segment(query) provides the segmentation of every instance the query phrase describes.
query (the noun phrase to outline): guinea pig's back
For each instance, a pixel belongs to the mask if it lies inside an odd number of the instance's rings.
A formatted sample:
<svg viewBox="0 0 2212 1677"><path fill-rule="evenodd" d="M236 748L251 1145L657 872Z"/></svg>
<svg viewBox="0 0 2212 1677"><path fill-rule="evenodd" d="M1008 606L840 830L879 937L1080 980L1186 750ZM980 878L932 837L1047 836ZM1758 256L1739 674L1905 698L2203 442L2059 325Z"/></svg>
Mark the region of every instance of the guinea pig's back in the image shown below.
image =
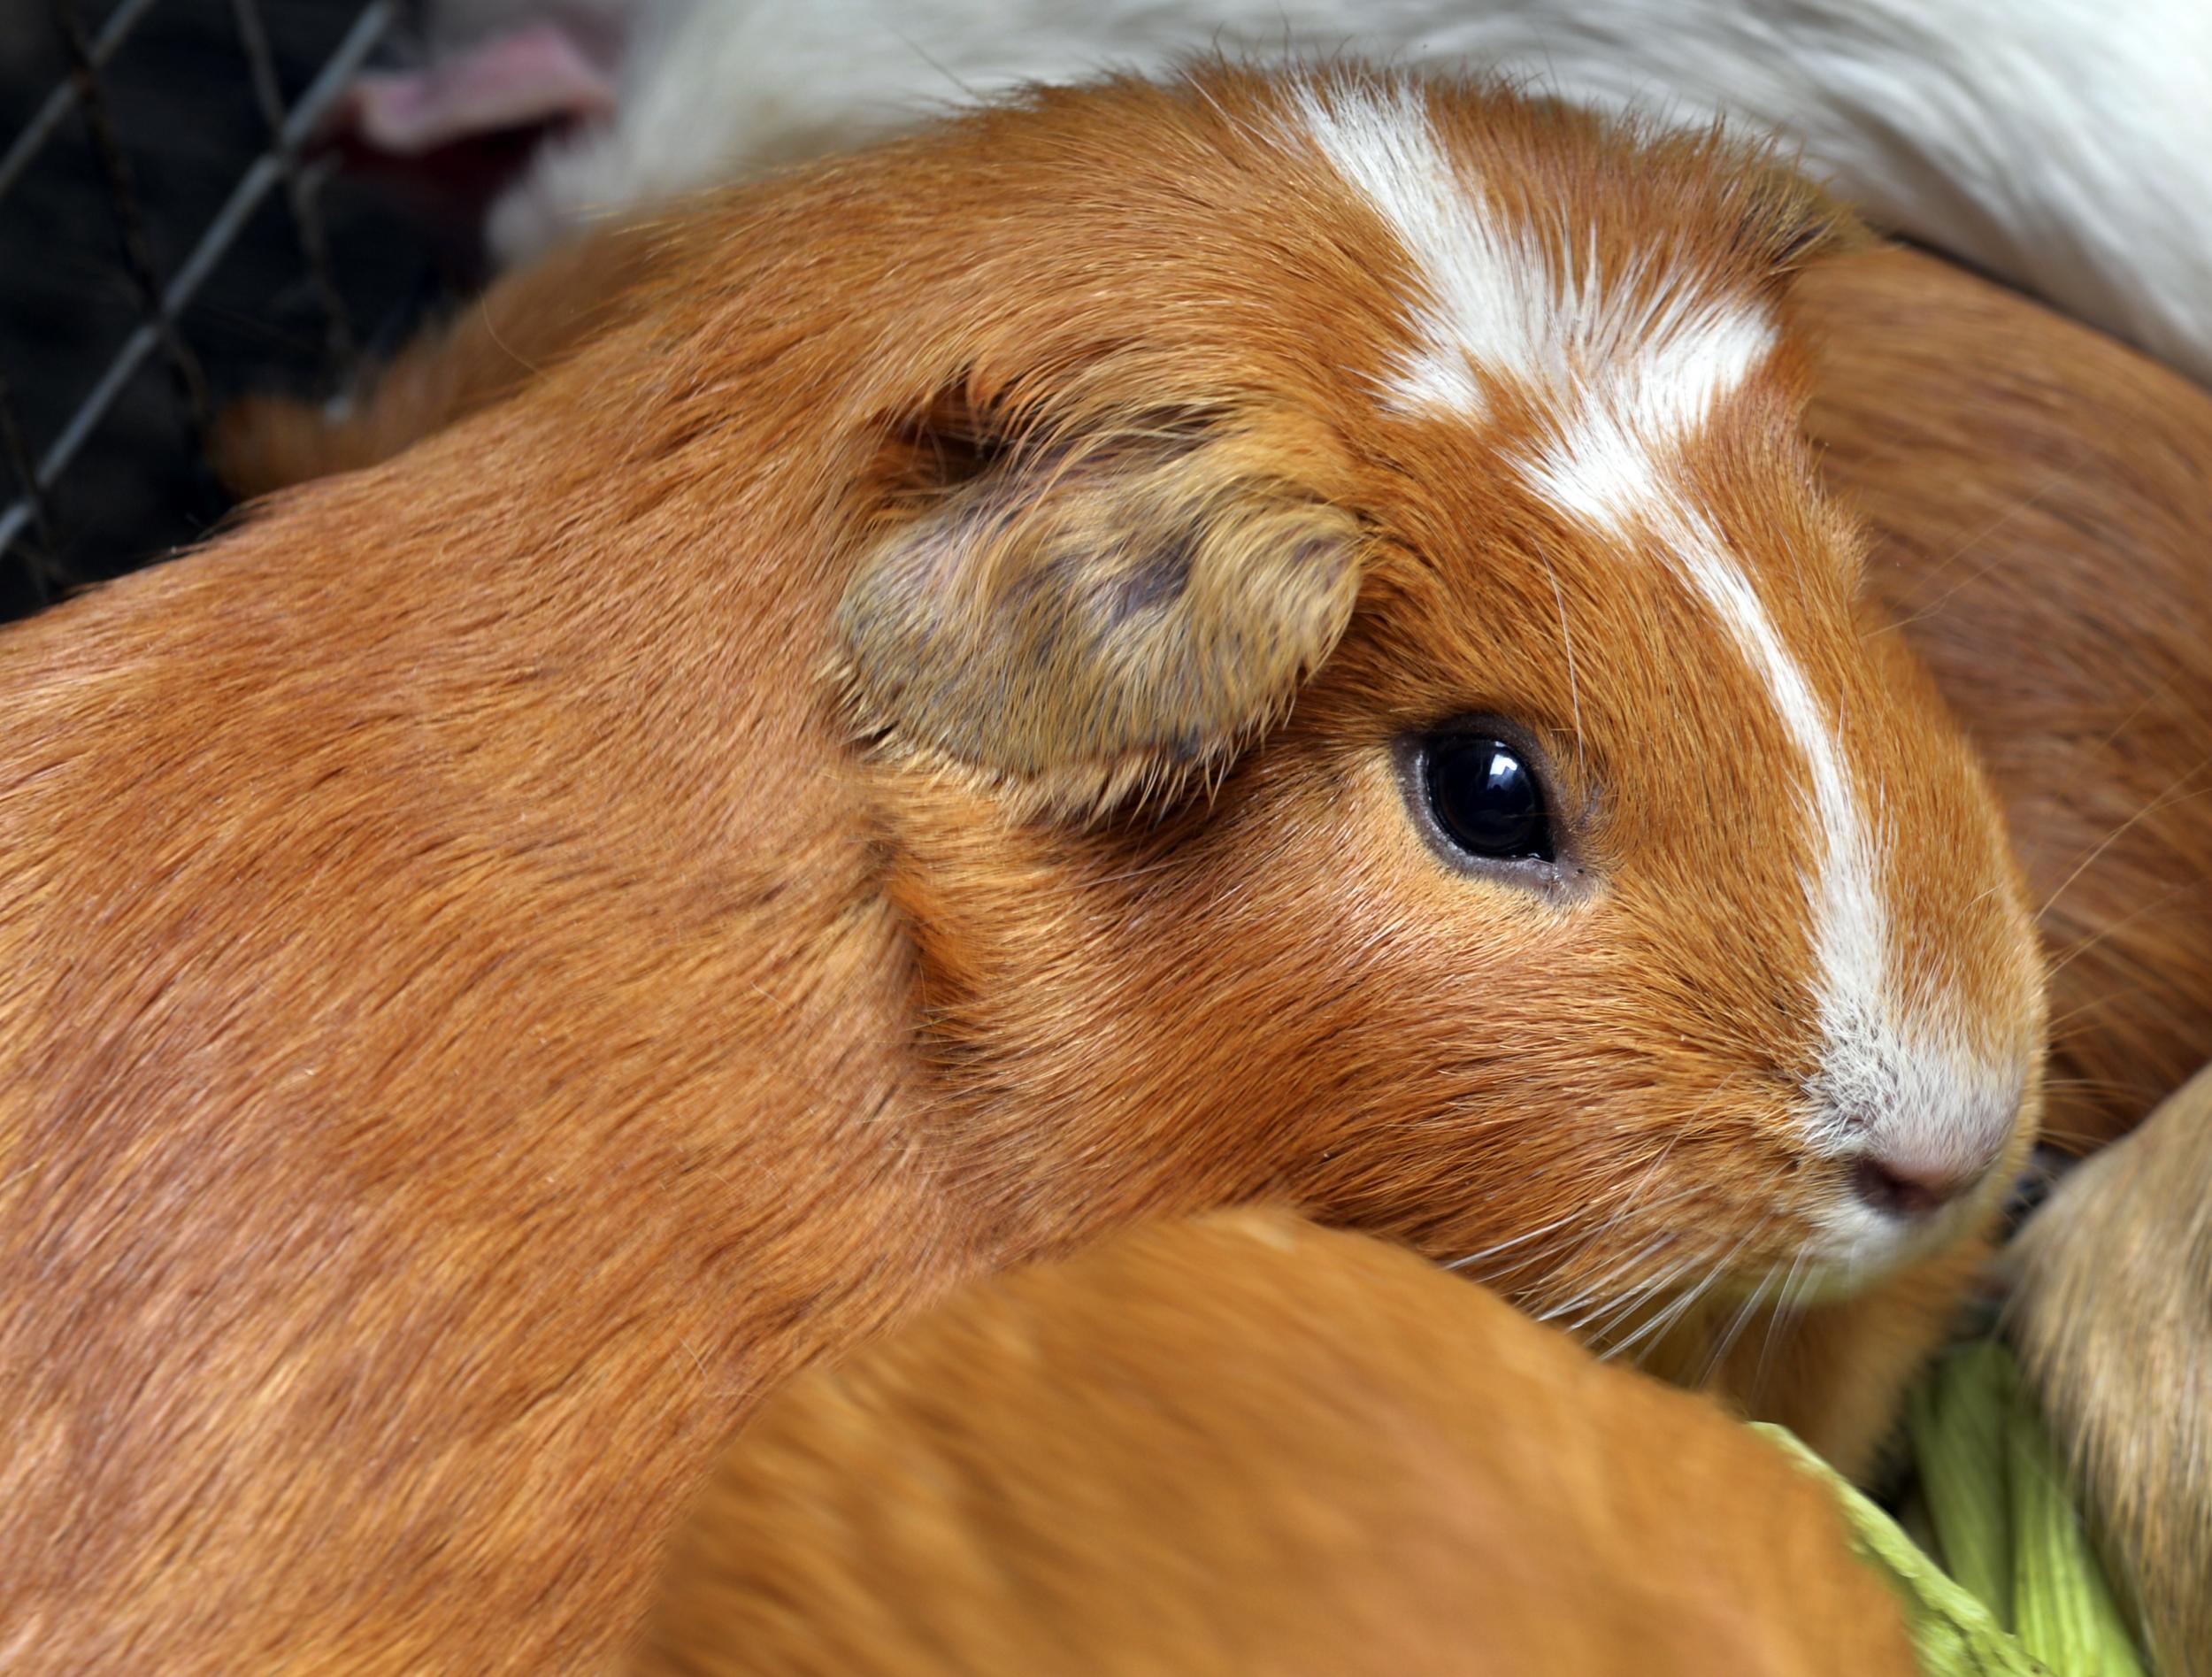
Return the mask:
<svg viewBox="0 0 2212 1677"><path fill-rule="evenodd" d="M240 500L251 500L319 477L374 465L486 406L508 397L622 317L649 273L656 248L651 230L624 225L575 238L508 277L415 338L339 409L274 392L247 395L219 413L210 441L211 462L226 488Z"/></svg>
<svg viewBox="0 0 2212 1677"><path fill-rule="evenodd" d="M531 1669L634 1610L646 1550L752 1392L896 1291L930 1285L930 1263L902 1255L878 1288L824 1299L817 1272L789 1258L814 1207L841 1194L850 1220L805 1238L909 1253L930 1238L900 1142L870 1116L898 1078L899 932L872 901L865 834L813 740L810 684L685 613L706 565L629 568L580 542L564 551L557 445L488 415L399 466L311 485L210 546L0 633L0 1408L18 1444L0 1478L0 1623L26 1629L22 1671L269 1669L273 1646L305 1669Z"/></svg>
<svg viewBox="0 0 2212 1677"><path fill-rule="evenodd" d="M1875 1574L1850 1556L1830 1492L1709 1402L1604 1364L1472 1285L1391 1246L1264 1210L1142 1228L1064 1264L1014 1273L966 1292L833 1370L809 1375L776 1399L726 1457L679 1539L640 1672L1342 1672L1853 1674L1911 1672L1896 1608Z"/></svg>

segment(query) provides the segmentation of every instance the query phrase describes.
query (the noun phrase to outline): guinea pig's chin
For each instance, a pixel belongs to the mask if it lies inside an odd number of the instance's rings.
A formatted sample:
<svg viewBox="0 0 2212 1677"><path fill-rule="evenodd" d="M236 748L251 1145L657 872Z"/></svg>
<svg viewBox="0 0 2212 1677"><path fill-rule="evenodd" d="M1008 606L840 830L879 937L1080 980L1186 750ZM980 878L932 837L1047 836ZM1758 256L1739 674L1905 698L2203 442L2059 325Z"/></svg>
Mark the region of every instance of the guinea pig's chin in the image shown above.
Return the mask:
<svg viewBox="0 0 2212 1677"><path fill-rule="evenodd" d="M1788 1288L1788 1304L1821 1304L1847 1298L1898 1271L1955 1244L1987 1218L1991 1197L1985 1192L1973 1194L1923 1217L1902 1218L1844 1201L1814 1213L1796 1277Z"/></svg>

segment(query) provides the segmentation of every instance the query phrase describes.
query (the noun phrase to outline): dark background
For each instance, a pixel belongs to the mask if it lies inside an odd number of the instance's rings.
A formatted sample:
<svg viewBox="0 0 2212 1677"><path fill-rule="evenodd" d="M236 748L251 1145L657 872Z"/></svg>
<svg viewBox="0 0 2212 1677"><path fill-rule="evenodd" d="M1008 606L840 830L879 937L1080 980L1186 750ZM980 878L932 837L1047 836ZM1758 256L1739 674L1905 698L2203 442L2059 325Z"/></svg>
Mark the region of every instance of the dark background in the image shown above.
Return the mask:
<svg viewBox="0 0 2212 1677"><path fill-rule="evenodd" d="M0 511L24 496L23 471L49 450L150 312L143 275L169 285L255 161L274 150L248 48L251 31L262 31L278 98L289 112L369 10L369 0L0 0L0 160L73 73L68 19L91 42L120 14L129 29L93 79L104 126L79 101L11 182L0 161ZM0 619L19 616L78 585L127 570L204 535L227 508L199 450L204 415L245 388L335 389L360 358L387 352L438 292L421 241L393 200L310 158L299 168L311 213L297 217L280 182L242 223L202 287L42 500L42 515L0 547ZM396 5L380 50L404 33L405 13ZM134 259L127 230L132 204L142 232ZM319 226L327 258L312 258Z"/></svg>

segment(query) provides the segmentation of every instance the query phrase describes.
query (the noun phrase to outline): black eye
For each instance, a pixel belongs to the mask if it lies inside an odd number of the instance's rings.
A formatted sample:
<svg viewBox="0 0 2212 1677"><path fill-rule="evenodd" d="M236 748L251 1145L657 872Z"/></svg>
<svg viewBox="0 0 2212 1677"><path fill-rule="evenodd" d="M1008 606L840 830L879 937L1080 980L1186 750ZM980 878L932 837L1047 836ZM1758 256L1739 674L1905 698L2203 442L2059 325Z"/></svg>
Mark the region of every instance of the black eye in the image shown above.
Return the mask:
<svg viewBox="0 0 2212 1677"><path fill-rule="evenodd" d="M1426 797L1439 827L1453 844L1471 857L1488 859L1555 859L1554 841L1541 787L1532 767L1514 747L1501 740L1476 735L1436 737L1424 754L1422 772Z"/></svg>

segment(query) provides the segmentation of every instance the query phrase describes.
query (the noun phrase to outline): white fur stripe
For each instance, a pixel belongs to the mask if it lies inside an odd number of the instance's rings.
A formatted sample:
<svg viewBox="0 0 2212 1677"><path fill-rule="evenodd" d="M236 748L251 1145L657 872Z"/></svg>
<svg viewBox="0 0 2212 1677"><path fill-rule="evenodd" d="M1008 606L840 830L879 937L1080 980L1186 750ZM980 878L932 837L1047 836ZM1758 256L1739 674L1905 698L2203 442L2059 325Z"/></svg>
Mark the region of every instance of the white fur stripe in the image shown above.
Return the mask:
<svg viewBox="0 0 2212 1677"><path fill-rule="evenodd" d="M1593 258L1563 277L1530 234L1484 203L1479 185L1441 147L1419 86L1402 81L1380 89L1366 85L1300 86L1293 96L1295 118L1340 175L1371 205L1406 250L1424 294L1410 322L1416 344L1388 381L1386 396L1402 409L1479 417L1486 406L1484 380L1510 380L1535 392L1588 399L1618 413L1624 438L1684 438L1702 425L1716 402L1738 387L1772 349L1776 331L1765 312L1748 301L1721 303L1698 297L1692 288L1638 285L1638 271L1601 275Z"/></svg>
<svg viewBox="0 0 2212 1677"><path fill-rule="evenodd" d="M1385 90L1342 83L1328 89L1303 83L1293 94L1295 117L1341 177L1367 200L1405 248L1426 296L1413 323L1417 345L1393 380L1392 396L1407 408L1480 413L1485 399L1473 369L1526 376L1535 372L1542 344L1555 335L1554 294L1541 254L1514 230L1483 214L1456 165L1440 144L1419 88L1402 81Z"/></svg>
<svg viewBox="0 0 2212 1677"><path fill-rule="evenodd" d="M1816 865L1802 882L1811 923L1820 1061L1809 1091L1808 1139L1822 1153L1847 1157L1868 1153L1916 1167L1969 1172L1985 1165L2009 1132L2020 1094L2019 1076L1976 1054L1951 996L1905 994L1893 958L1888 907L1878 883L1879 838L1855 794L1840 738L1799 662L1791 655L1724 537L1704 512L1660 475L1649 455L1624 446L1617 413L1592 412L1523 468L1534 487L1593 527L1624 539L1656 541L1672 568L1712 612L1759 677L1807 769L1806 817L1816 839ZM1829 1234L1830 1254L1849 1266L1889 1251L1896 1232L1870 1210L1844 1208Z"/></svg>
<svg viewBox="0 0 2212 1677"><path fill-rule="evenodd" d="M1716 615L1757 674L1809 770L1809 815L1818 841L1820 867L1807 889L1814 915L1824 1019L1832 1037L1859 1035L1890 1012L1880 1004L1888 987L1887 917L1875 879L1875 844L1851 785L1839 741L1800 665L1787 650L1749 580L1709 519L1661 481L1650 457L1619 431L1619 415L1591 414L1525 468L1533 487L1586 524L1629 540L1642 533L1662 544L1670 563Z"/></svg>
<svg viewBox="0 0 2212 1677"><path fill-rule="evenodd" d="M1806 818L1816 840L1816 865L1802 882L1811 924L1820 1061L1809 1091L1808 1138L1820 1152L1847 1157L1867 1152L1919 1167L1971 1172L1987 1162L2009 1130L2020 1092L2017 1080L1973 1052L1951 996L1904 994L1893 958L1888 906L1878 883L1878 839L1855 791L1840 738L1799 662L1792 657L1726 540L1702 511L1658 474L1650 455L1626 446L1615 412L1592 412L1524 467L1532 485L1580 519L1611 535L1658 542L1672 568L1712 612L1759 677L1807 769ZM1871 1211L1845 1208L1830 1239L1847 1266L1887 1250L1896 1233Z"/></svg>

